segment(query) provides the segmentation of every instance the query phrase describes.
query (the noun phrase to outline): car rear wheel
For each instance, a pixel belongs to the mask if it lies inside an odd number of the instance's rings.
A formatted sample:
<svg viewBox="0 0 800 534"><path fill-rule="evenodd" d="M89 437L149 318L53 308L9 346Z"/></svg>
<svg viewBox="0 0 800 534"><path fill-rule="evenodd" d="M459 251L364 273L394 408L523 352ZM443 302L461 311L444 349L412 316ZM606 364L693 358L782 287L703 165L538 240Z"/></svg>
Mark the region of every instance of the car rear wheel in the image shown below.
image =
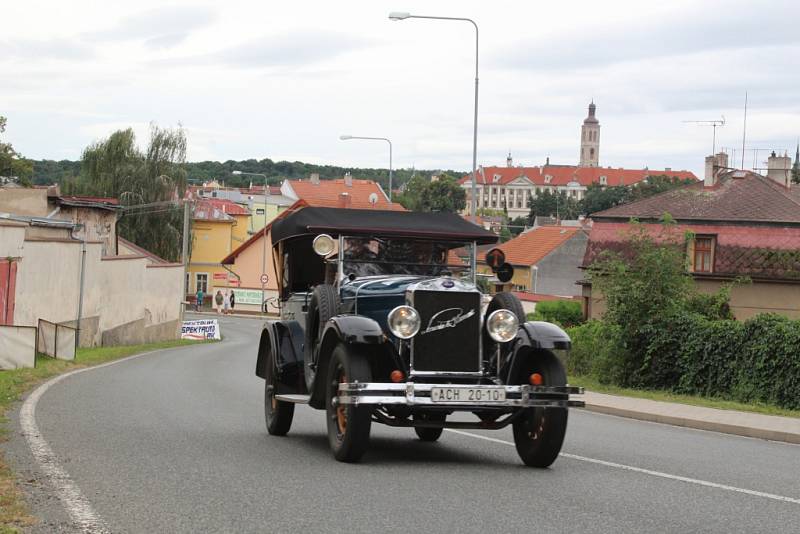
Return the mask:
<svg viewBox="0 0 800 534"><path fill-rule="evenodd" d="M270 349L267 359L265 387L265 417L267 430L270 435L282 436L287 434L291 426L293 418L295 405L289 402L280 401L275 398L277 391L277 367L274 355Z"/></svg>
<svg viewBox="0 0 800 534"><path fill-rule="evenodd" d="M524 464L528 466L544 468L550 466L557 458L562 446L567 426L568 410L564 408L525 408L523 413L513 424L513 433L516 449ZM534 373L539 373L542 377L542 385L566 386L566 374L562 364L552 352L538 349L528 356L530 361L521 367L517 382L519 384L528 384L528 378Z"/></svg>
<svg viewBox="0 0 800 534"><path fill-rule="evenodd" d="M339 384L355 382L367 383L372 381L372 374L366 358L362 355L340 343L332 353L328 370L326 386L326 409L329 444L336 459L343 462L357 462L367 450L371 426L372 409L368 406L357 406L350 404L341 404L337 403Z"/></svg>

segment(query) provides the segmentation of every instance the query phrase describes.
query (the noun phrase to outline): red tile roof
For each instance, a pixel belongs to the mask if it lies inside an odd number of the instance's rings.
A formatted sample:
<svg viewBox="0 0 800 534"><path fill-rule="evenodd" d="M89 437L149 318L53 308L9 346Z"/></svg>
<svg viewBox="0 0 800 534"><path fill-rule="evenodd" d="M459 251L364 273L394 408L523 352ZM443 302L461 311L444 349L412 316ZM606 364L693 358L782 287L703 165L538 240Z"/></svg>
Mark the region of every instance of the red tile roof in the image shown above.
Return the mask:
<svg viewBox="0 0 800 534"><path fill-rule="evenodd" d="M496 247L505 253L507 262L513 265L526 266L531 266L535 264L576 234L582 229L574 227L547 226L535 228L521 234L517 237Z"/></svg>
<svg viewBox="0 0 800 534"><path fill-rule="evenodd" d="M385 194L377 183L371 180L353 179L352 186L347 186L344 179L337 179L333 180L320 180L318 184L313 183L309 180L290 180L289 183L298 198L305 200L313 207L346 207L356 209L372 209L406 211L404 207L398 203L389 203ZM350 199L348 204L344 206L340 203L340 197L342 193L347 193ZM374 205L368 200L373 193L377 195L377 201Z"/></svg>
<svg viewBox="0 0 800 534"><path fill-rule="evenodd" d="M706 187L701 183L679 188L641 200L611 208L591 215L596 220L612 218L619 219L628 219L634 217L644 219L656 219L668 212L674 219L688 221L695 220L712 221L763 222L800 224L800 195L761 175L747 171L729 171L721 176L718 183L712 187Z"/></svg>
<svg viewBox="0 0 800 534"><path fill-rule="evenodd" d="M58 197L62 200L72 201L104 203L108 204L117 205L119 204L118 198L108 197L84 196L79 196L74 195L70 196L64 196Z"/></svg>
<svg viewBox="0 0 800 534"><path fill-rule="evenodd" d="M194 210L194 218L206 220L232 220L230 216L241 215L249 215L250 213L247 209L231 201L223 199L201 199L196 202Z"/></svg>
<svg viewBox="0 0 800 534"><path fill-rule="evenodd" d="M585 167L562 165L547 165L540 167L483 167L479 169L477 183L488 185L508 185L519 177L524 177L537 186L546 185L565 186L571 182L576 182L583 186L587 186L593 183L601 184L600 176L606 176L606 185L612 186L625 185L631 185L642 181L649 176L664 175L672 177L698 179L691 171L685 171L611 168L599 167ZM459 180L460 185L470 183L470 175L466 175Z"/></svg>

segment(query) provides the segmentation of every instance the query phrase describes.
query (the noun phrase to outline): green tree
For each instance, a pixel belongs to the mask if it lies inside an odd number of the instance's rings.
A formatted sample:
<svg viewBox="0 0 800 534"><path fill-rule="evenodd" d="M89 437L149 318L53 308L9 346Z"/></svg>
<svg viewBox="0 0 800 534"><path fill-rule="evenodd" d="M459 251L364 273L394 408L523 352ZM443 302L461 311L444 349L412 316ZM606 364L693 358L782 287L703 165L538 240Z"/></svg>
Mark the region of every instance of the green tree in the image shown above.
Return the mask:
<svg viewBox="0 0 800 534"><path fill-rule="evenodd" d="M594 183L588 186L584 197L581 202L581 211L587 215L608 209L617 205L627 202L630 195L630 188L625 186L604 186Z"/></svg>
<svg viewBox="0 0 800 534"><path fill-rule="evenodd" d="M534 198L529 196L530 210L528 218L531 224L534 222L537 216L556 217L563 220L568 219L576 219L580 213L580 206L577 200L573 197L567 195L566 191L552 192L548 189L547 189Z"/></svg>
<svg viewBox="0 0 800 534"><path fill-rule="evenodd" d="M30 186L31 184L30 180L33 173L33 164L31 160L26 159L14 149L11 144L0 141L0 176L13 177L18 179L21 185ZM5 132L7 121L6 117L0 116L0 134Z"/></svg>
<svg viewBox="0 0 800 534"><path fill-rule="evenodd" d="M165 129L151 124L150 138L147 148L143 152L137 147L134 132L130 129L116 131L107 138L92 144L84 150L81 177L69 183L65 188L68 192L118 198L123 206L155 205L146 210L133 210L122 217L118 227L120 235L160 256L175 262L180 258L182 239L183 212L179 202L185 193L187 178L184 166L186 154L186 137L183 128Z"/></svg>
<svg viewBox="0 0 800 534"><path fill-rule="evenodd" d="M528 225L528 217L521 216L513 219L508 223L508 228L512 235L515 237L521 233Z"/></svg>
<svg viewBox="0 0 800 534"><path fill-rule="evenodd" d="M466 208L466 193L454 178L442 174L437 181L432 182L418 174L407 184L404 192L397 200L409 210L431 212L435 211L456 213Z"/></svg>

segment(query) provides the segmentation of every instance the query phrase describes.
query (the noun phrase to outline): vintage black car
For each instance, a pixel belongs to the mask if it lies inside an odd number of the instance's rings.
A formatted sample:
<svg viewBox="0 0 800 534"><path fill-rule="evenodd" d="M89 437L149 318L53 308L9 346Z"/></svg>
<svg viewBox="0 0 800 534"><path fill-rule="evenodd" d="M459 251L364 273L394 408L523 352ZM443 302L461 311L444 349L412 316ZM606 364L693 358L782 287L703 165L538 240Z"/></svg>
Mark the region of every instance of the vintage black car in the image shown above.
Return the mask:
<svg viewBox="0 0 800 534"><path fill-rule="evenodd" d="M547 467L558 457L566 430L568 407L583 405L569 396L583 391L567 385L564 367L555 352L569 350L570 337L558 326L543 322L527 322L520 302L512 293L497 293L489 300L475 287L476 246L496 242L497 236L453 214L423 213L307 207L274 222L271 232L280 290L280 319L267 321L261 335L255 375L265 379L265 416L270 435L285 435L290 429L296 404L305 404L327 412L327 431L335 459L347 462L358 461L367 449L372 421L398 427L413 427L421 441L436 441L445 428L499 429L511 424L517 451L526 466ZM490 264L502 264L502 254L495 248L488 257Z"/></svg>

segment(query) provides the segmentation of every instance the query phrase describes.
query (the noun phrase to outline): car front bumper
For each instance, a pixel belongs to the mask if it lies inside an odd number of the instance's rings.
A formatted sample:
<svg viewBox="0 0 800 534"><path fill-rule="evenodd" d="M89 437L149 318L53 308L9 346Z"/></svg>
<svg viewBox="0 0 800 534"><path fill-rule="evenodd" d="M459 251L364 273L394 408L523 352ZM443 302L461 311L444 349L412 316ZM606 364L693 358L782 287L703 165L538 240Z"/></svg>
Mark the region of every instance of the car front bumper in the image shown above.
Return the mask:
<svg viewBox="0 0 800 534"><path fill-rule="evenodd" d="M584 400L570 400L569 395L580 395L584 393L584 389L580 387L564 386L494 385L431 384L410 382L402 383L361 383L355 382L339 384L339 394L335 401L339 404L350 405L400 405L468 409L515 407L523 408L534 407L561 408L585 406ZM506 399L499 401L470 401L466 400L434 401L431 396L432 388L450 388L452 387L474 389L504 389Z"/></svg>

